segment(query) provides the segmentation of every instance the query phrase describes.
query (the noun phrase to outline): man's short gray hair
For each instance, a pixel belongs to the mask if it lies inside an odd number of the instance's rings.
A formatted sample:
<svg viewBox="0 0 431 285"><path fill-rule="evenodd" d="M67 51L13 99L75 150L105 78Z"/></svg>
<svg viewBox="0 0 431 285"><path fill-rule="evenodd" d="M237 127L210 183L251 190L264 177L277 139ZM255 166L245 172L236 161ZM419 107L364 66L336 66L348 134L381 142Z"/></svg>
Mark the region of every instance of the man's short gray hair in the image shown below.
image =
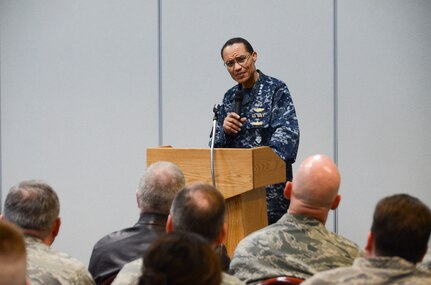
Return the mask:
<svg viewBox="0 0 431 285"><path fill-rule="evenodd" d="M169 214L169 210L176 193L185 186L185 178L183 173L177 165L173 163L165 161L160 161L150 165L143 175L140 181L138 191L138 199L140 204L141 212L146 212L148 211Z"/></svg>
<svg viewBox="0 0 431 285"><path fill-rule="evenodd" d="M50 231L53 224L59 215L60 207L59 200L57 195L51 186L41 181L35 180L26 180L11 188L5 200L4 213L5 218L23 229L36 230L46 234Z"/></svg>

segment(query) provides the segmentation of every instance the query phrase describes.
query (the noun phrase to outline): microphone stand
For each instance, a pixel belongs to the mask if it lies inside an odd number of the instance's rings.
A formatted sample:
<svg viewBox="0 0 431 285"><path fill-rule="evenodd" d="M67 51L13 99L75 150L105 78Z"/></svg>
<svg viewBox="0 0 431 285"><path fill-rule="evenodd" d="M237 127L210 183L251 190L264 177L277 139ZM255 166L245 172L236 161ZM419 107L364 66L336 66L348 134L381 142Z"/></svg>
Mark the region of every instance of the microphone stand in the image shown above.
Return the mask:
<svg viewBox="0 0 431 285"><path fill-rule="evenodd" d="M210 154L210 165L212 181L213 187L216 188L215 178L214 167L214 144L215 140L217 123L218 119L218 114L220 107L220 105L214 105L213 111L214 113L213 121L212 136Z"/></svg>

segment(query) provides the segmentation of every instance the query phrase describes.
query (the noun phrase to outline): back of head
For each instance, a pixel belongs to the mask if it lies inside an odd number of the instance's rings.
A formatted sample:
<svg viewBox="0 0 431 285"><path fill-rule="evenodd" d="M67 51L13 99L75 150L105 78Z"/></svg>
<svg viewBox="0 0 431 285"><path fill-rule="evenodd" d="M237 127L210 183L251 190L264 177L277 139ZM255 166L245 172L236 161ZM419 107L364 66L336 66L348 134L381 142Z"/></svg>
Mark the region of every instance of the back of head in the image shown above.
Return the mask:
<svg viewBox="0 0 431 285"><path fill-rule="evenodd" d="M398 194L384 198L378 202L375 209L371 231L374 237L374 246L375 254L379 256L399 256L411 262L416 263L420 261L426 251L431 231L431 213L429 208L418 199L406 194Z"/></svg>
<svg viewBox="0 0 431 285"><path fill-rule="evenodd" d="M302 162L292 182L293 187L292 191L290 208L300 214L304 211L306 213L308 209L319 211L324 213L329 211L338 195L338 191L340 184L340 174L335 164L329 157L322 155L315 155L309 157Z"/></svg>
<svg viewBox="0 0 431 285"><path fill-rule="evenodd" d="M26 254L23 236L19 228L12 224L4 220L0 220L0 285L23 285L26 281Z"/></svg>
<svg viewBox="0 0 431 285"><path fill-rule="evenodd" d="M155 212L168 214L172 202L177 192L185 186L185 178L183 173L178 166L170 162L160 161L149 166L143 175L140 181L138 191L138 198L141 210L141 212Z"/></svg>
<svg viewBox="0 0 431 285"><path fill-rule="evenodd" d="M214 242L222 230L224 224L225 208L226 208L224 198L221 193L212 186L208 184L195 184L189 187L186 187L179 192L173 201L170 213L172 219L173 229L183 231L196 233L204 237L210 242Z"/></svg>
<svg viewBox="0 0 431 285"><path fill-rule="evenodd" d="M172 284L179 285L187 285L191 284L198 285L217 285L221 284L221 269L219 261L215 253L207 242L201 237L195 234L177 231L163 236L154 242L149 248L144 257L143 273L139 282L140 285L168 285Z"/></svg>
<svg viewBox="0 0 431 285"><path fill-rule="evenodd" d="M54 222L59 215L60 206L58 197L54 190L47 184L43 182L35 180L22 181L19 185L18 185L11 188L5 200L4 211L5 218L25 230L34 230L40 232L42 235L49 234L52 226Z"/></svg>

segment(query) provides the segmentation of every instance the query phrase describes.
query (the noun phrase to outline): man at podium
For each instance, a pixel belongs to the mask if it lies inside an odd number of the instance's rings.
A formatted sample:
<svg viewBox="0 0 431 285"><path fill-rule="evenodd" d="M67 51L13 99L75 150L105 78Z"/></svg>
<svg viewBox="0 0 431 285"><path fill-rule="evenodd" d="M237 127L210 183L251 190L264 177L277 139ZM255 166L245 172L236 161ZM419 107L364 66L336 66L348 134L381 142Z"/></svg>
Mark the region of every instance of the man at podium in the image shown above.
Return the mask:
<svg viewBox="0 0 431 285"><path fill-rule="evenodd" d="M228 40L221 49L221 56L230 75L238 84L231 88L225 93L222 104L218 112L217 127L214 139L214 147L227 148L251 148L261 146L269 146L286 164L286 177L289 182L292 178L292 165L295 161L299 142L299 128L295 109L287 85L283 82L267 75L256 69L255 64L258 55L247 40L238 37ZM284 183L266 186L266 195L268 214L268 225L275 222L286 212L290 202L283 197Z"/></svg>

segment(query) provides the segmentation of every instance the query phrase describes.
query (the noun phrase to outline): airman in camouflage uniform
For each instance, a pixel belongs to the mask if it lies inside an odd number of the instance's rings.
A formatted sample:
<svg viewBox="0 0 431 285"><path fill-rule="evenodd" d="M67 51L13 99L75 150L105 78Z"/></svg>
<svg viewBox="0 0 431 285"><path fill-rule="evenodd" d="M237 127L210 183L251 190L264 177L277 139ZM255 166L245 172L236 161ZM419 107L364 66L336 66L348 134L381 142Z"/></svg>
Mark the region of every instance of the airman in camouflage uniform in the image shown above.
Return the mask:
<svg viewBox="0 0 431 285"><path fill-rule="evenodd" d="M64 253L55 251L45 244L38 238L30 236L26 236L25 239L28 257L28 266L27 270L32 285L38 284L43 285L91 285L95 284L92 277L82 262Z"/></svg>
<svg viewBox="0 0 431 285"><path fill-rule="evenodd" d="M230 272L246 283L253 283L263 279L280 276L290 276L305 279L320 271L342 266L351 265L356 257L363 255L357 245L349 240L326 229L325 225L330 209L336 209L340 200L338 193L340 182L340 176L337 168L331 159L323 155L313 155L302 162L292 182L287 182L284 192L285 197L291 200L288 212L275 223L253 233L241 240L235 249L230 266Z"/></svg>
<svg viewBox="0 0 431 285"><path fill-rule="evenodd" d="M261 146L270 146L278 156L286 162L286 177L289 182L292 178L292 165L295 161L297 154L299 142L299 128L295 108L288 88L284 82L269 76L256 69L254 63L257 57L256 53L248 42L241 38L235 38L228 41L222 48L222 57L231 76L238 84L227 91L223 98L223 102L218 113L218 118L214 146L220 148L251 148ZM268 217L269 224L276 222L287 210L289 203L283 196L284 183L266 186ZM235 95L240 89L243 96L239 115L235 113Z"/></svg>
<svg viewBox="0 0 431 285"><path fill-rule="evenodd" d="M385 284L431 284L431 271L420 269L416 265L422 258L427 248L427 244L431 233L431 210L418 199L406 194L397 194L382 199L378 203L374 212L372 226L365 246L367 257L357 258L351 267L340 268L318 273L303 283L304 285L313 284L350 284L354 285Z"/></svg>
<svg viewBox="0 0 431 285"><path fill-rule="evenodd" d="M143 262L142 258L136 260L125 265L114 280L112 285L137 285L143 269ZM221 285L246 285L235 277L230 275L223 272L222 275L222 281Z"/></svg>
<svg viewBox="0 0 431 285"><path fill-rule="evenodd" d="M423 284L431 284L431 272L418 269L414 264L398 257L375 257L373 258L358 258L354 261L353 266L349 267L338 268L324 272L319 273L301 284L306 285L317 284L315 285L336 284L362 285L383 284L391 284L395 285L410 284L420 285Z"/></svg>
<svg viewBox="0 0 431 285"><path fill-rule="evenodd" d="M21 228L25 236L25 241L27 253L27 270L28 276L32 285L94 285L95 283L90 274L82 263L66 254L52 250L51 246L59 233L61 222L59 215L60 207L58 196L51 186L41 181L34 180L22 181L19 185L11 187L5 200L4 217Z"/></svg>
<svg viewBox="0 0 431 285"><path fill-rule="evenodd" d="M292 276L303 279L309 278L317 272L343 266L351 265L356 257L363 255L357 245L345 238L327 230L322 222L316 219L304 216L287 213L277 222L249 235L240 242L235 250L230 266L232 274L247 283L277 276Z"/></svg>

